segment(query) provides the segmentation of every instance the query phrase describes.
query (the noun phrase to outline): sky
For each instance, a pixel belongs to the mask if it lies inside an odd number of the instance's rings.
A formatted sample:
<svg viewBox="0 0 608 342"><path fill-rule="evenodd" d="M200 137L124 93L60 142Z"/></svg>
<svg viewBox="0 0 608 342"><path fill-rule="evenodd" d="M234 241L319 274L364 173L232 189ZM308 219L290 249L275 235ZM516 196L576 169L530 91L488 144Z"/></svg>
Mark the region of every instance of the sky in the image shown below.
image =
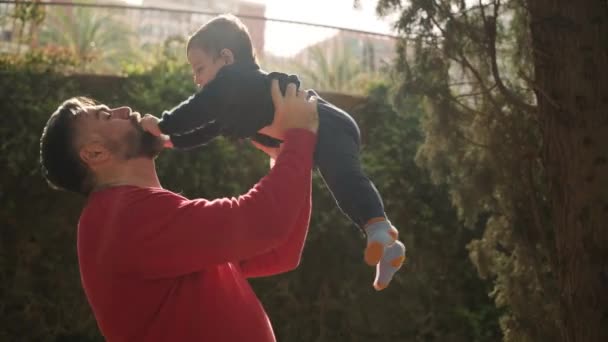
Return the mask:
<svg viewBox="0 0 608 342"><path fill-rule="evenodd" d="M380 33L392 33L390 21L379 19L375 13L376 0L361 0L359 9L353 9L353 0L308 0L304 1L284 0L251 0L251 2L257 2L266 4L266 17L270 18L294 20L296 21L328 25ZM268 22L266 29L266 50L277 55L290 56L306 46L327 38L336 32L332 30L298 26L279 23Z"/></svg>
<svg viewBox="0 0 608 342"><path fill-rule="evenodd" d="M266 18L293 20L301 22L330 25L335 26L379 33L392 34L391 19L379 19L375 13L376 0L360 0L360 9L353 9L353 0L246 0L251 2L266 4ZM335 30L323 29L306 26L293 25L281 23L268 22L265 31L265 50L275 55L284 56L293 55L303 48L316 42L327 38L336 32ZM124 0L130 4L140 4L142 0Z"/></svg>

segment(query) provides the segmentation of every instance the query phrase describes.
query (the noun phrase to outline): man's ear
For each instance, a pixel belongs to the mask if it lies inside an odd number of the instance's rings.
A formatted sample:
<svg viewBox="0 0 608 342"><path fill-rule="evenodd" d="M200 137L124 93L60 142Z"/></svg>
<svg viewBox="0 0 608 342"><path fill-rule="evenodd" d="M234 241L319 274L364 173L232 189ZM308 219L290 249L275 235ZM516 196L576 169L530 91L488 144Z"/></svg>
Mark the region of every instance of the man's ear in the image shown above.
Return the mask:
<svg viewBox="0 0 608 342"><path fill-rule="evenodd" d="M224 61L226 65L229 65L234 63L234 55L232 51L229 49L225 48L220 51L220 58Z"/></svg>
<svg viewBox="0 0 608 342"><path fill-rule="evenodd" d="M87 165L91 166L95 166L100 164L108 160L111 156L109 152L102 144L95 142L89 143L83 146L79 151L79 156Z"/></svg>

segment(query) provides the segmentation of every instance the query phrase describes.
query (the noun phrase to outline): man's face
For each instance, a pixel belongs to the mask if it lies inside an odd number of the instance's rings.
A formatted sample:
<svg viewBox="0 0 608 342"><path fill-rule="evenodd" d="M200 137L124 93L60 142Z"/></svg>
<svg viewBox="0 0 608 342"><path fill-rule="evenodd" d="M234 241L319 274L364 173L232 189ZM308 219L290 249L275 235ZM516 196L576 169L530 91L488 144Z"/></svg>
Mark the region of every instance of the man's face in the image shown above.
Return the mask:
<svg viewBox="0 0 608 342"><path fill-rule="evenodd" d="M76 145L79 149L89 144L99 144L109 151L112 156L118 159L126 160L141 157L153 158L157 156L162 149L163 144L162 140L144 131L139 124L141 118L139 113L133 111L128 107L109 108L104 105L85 107L83 111L77 115L75 122L76 140Z"/></svg>
<svg viewBox="0 0 608 342"><path fill-rule="evenodd" d="M223 57L215 57L200 48L193 47L189 49L187 56L193 72L194 82L200 88L204 87L208 83L215 78L220 69L228 63Z"/></svg>

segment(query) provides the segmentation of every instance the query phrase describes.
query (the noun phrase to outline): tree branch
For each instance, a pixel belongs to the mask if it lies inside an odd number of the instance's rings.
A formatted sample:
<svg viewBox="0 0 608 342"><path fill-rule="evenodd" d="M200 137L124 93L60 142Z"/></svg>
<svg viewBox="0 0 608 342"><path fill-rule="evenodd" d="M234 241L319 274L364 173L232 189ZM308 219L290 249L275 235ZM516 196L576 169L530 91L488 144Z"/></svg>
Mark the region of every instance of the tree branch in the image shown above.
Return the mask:
<svg viewBox="0 0 608 342"><path fill-rule="evenodd" d="M548 102L551 105L556 109L560 109L560 106L555 99L554 99L543 89L535 82L529 77L526 74L523 70L520 70L518 74L534 91L538 91Z"/></svg>
<svg viewBox="0 0 608 342"><path fill-rule="evenodd" d="M492 88L488 88L485 83L479 72L474 68L467 58L462 48L458 48L457 53L461 59L459 59L446 53L446 57L453 60L469 69L481 87L484 93L486 93L488 100L497 111L501 113L501 107L494 98L491 93ZM456 21L452 12L448 10L447 14L450 20Z"/></svg>
<svg viewBox="0 0 608 342"><path fill-rule="evenodd" d="M491 150L491 146L480 143L474 141L470 138L467 137L464 133L459 130L455 130L454 132L457 137L461 139L474 146L485 149Z"/></svg>
<svg viewBox="0 0 608 342"><path fill-rule="evenodd" d="M493 17L487 18L481 0L479 0L481 13L481 17L483 22L487 38L487 47L489 54L491 65L492 74L498 88L508 102L527 111L536 112L536 107L525 102L508 89L503 82L498 69L496 49L496 36L498 16L498 10L500 6L500 0L495 0L493 8Z"/></svg>
<svg viewBox="0 0 608 342"><path fill-rule="evenodd" d="M452 102L466 110L474 114L485 115L486 113L476 110L459 101L455 98L451 96L447 97L447 99Z"/></svg>
<svg viewBox="0 0 608 342"><path fill-rule="evenodd" d="M464 97L467 97L483 95L486 93L483 91L479 92L473 93L460 94L453 97L456 99ZM496 86L496 84L495 84L487 90L492 91Z"/></svg>
<svg viewBox="0 0 608 342"><path fill-rule="evenodd" d="M491 94L491 90L495 86L488 87L485 83L478 70L476 70L466 57L463 51L459 49L458 54L461 59L459 60L453 57L451 58L460 63L466 67L472 73L484 92L487 94L487 98L497 112L502 112L501 106L497 102Z"/></svg>

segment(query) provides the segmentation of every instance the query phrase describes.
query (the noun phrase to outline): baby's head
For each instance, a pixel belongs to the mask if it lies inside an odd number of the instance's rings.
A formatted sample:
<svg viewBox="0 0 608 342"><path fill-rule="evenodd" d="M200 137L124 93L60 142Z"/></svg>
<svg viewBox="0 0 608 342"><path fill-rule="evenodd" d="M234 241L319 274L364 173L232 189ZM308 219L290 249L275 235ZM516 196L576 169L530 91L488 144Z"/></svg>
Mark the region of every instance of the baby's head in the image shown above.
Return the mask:
<svg viewBox="0 0 608 342"><path fill-rule="evenodd" d="M225 65L237 63L256 63L255 54L249 33L246 27L239 19L232 15L222 15L214 18L199 28L189 39L187 45L187 57L194 74L194 80L198 87L204 87L209 81L213 80L220 69Z"/></svg>

